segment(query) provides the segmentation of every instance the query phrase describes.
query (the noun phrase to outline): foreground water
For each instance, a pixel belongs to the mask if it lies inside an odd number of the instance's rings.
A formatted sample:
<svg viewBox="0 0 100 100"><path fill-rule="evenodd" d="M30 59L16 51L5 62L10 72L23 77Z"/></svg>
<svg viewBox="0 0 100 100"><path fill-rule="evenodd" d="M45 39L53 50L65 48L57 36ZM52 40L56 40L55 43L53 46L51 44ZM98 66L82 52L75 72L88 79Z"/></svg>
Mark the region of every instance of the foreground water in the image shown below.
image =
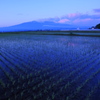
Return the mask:
<svg viewBox="0 0 100 100"><path fill-rule="evenodd" d="M21 34L17 35L13 35L1 36L0 39L0 100L100 100L100 95L99 97L100 91L100 37L89 37L75 36L43 35L30 35Z"/></svg>

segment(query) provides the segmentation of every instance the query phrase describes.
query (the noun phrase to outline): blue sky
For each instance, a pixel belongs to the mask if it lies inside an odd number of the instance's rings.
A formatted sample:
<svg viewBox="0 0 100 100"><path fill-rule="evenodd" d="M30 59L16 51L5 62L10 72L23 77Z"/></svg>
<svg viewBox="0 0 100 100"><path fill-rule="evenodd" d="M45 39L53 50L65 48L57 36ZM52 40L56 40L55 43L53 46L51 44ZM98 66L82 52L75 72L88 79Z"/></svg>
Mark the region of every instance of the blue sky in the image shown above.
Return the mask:
<svg viewBox="0 0 100 100"><path fill-rule="evenodd" d="M100 23L100 0L0 0L0 27L10 26L26 22L33 21L52 21L56 23L63 23L70 24L81 25L85 25L89 26L94 25Z"/></svg>

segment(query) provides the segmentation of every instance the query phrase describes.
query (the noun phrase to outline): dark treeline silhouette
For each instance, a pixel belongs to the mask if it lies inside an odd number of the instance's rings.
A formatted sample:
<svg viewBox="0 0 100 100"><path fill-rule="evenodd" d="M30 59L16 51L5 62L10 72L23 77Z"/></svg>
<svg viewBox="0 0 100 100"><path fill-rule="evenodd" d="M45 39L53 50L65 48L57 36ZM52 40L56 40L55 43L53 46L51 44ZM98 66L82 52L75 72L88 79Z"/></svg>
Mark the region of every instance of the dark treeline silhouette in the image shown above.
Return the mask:
<svg viewBox="0 0 100 100"><path fill-rule="evenodd" d="M96 25L95 28L96 29L100 29L100 23Z"/></svg>
<svg viewBox="0 0 100 100"><path fill-rule="evenodd" d="M95 26L93 26L90 28L88 29L100 29L100 23Z"/></svg>

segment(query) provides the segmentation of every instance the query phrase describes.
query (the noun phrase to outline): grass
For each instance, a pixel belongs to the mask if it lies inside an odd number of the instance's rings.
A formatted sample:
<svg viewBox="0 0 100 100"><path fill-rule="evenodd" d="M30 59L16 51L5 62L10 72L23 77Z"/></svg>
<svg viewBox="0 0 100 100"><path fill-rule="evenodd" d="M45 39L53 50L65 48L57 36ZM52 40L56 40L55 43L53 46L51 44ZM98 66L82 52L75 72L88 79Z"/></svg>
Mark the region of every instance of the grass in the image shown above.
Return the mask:
<svg viewBox="0 0 100 100"><path fill-rule="evenodd" d="M62 30L64 31L60 30L55 30L57 31L53 30L54 31L50 30L45 30L41 31L23 31L9 32L2 32L4 33L0 32L0 36L4 36L13 35L21 34L25 34L28 35L26 34L35 35L64 35L77 36L81 36L79 35L84 36L92 36L97 37L95 36L100 37L100 30ZM94 33L95 33L95 34L94 35Z"/></svg>

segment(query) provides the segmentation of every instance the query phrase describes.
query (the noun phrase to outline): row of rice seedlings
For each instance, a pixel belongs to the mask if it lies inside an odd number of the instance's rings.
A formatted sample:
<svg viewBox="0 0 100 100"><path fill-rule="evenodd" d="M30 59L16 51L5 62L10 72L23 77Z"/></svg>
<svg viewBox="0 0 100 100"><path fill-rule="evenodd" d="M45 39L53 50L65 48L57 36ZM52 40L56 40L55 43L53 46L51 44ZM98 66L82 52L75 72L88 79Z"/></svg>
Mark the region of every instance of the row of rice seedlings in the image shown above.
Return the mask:
<svg viewBox="0 0 100 100"><path fill-rule="evenodd" d="M4 90L3 91L4 91L4 94L3 95L0 95L0 97L6 98L8 95L10 95L10 93L9 90L7 90L7 88L9 88L11 86L11 83L14 83L15 81L12 76L10 76L10 74L3 69L2 67L2 70L5 73L5 75L11 81L6 83L2 83L3 87ZM10 82L12 82L10 83ZM5 89L6 89L6 90ZM4 90L5 90L5 91ZM7 90L7 91L6 90Z"/></svg>
<svg viewBox="0 0 100 100"><path fill-rule="evenodd" d="M7 100L22 100L25 94L24 95L25 90L22 90L19 95L14 93L15 90L12 88L11 91L12 91L12 95L10 96L9 96Z"/></svg>
<svg viewBox="0 0 100 100"><path fill-rule="evenodd" d="M90 67L92 68L90 68L83 73L82 73L71 81L69 85L69 83L66 84L64 88L66 89L67 87L68 86L75 82L76 81L80 79L78 78L81 78L85 75L87 75L87 73L94 69L96 64L100 63L98 62L97 62Z"/></svg>
<svg viewBox="0 0 100 100"><path fill-rule="evenodd" d="M84 64L84 62L82 66L81 64L81 66L79 69L78 67L79 72L81 68L83 66L83 68L86 68L84 66L88 66L88 65L93 63L93 62L97 60L97 55L92 55L94 56L91 56L87 58L85 58L85 62L88 61L89 61L87 65L87 63ZM80 65L80 63L82 64L81 62L80 62L77 64ZM95 59L91 60L91 57Z"/></svg>
<svg viewBox="0 0 100 100"><path fill-rule="evenodd" d="M0 80L0 85L4 88L5 88L5 84L1 78Z"/></svg>
<svg viewBox="0 0 100 100"><path fill-rule="evenodd" d="M13 77L6 71L5 70L3 67L0 67L0 68L2 71L3 72L4 72L7 78L12 82L13 82Z"/></svg>
<svg viewBox="0 0 100 100"><path fill-rule="evenodd" d="M20 60L21 65L22 64L22 66L26 67L32 71L34 71L37 68L33 69L33 68L29 67L25 63L27 63L22 59L19 56L16 56L9 53L10 54L6 53L8 55L11 57L11 56L14 56L17 57L17 60ZM12 60L14 57L12 57ZM43 68L41 68L42 70ZM4 53L5 53L5 52ZM47 69L48 69L48 68ZM37 71L37 70L36 71Z"/></svg>
<svg viewBox="0 0 100 100"><path fill-rule="evenodd" d="M42 82L38 84L36 84L38 85L33 87L33 91L37 89L44 84L46 84L47 80L45 81L46 80L42 80ZM29 86L31 82L31 85L33 81L28 81L27 83ZM35 83L37 79L38 80L40 79L36 77L35 79ZM53 78L54 78L54 77L53 76ZM51 78L50 79L51 81Z"/></svg>
<svg viewBox="0 0 100 100"><path fill-rule="evenodd" d="M4 48L2 48L2 52L6 53L8 55L13 58L14 58L14 60L18 61L24 65L25 66L29 65L30 64L26 62L28 61L24 61L24 60L21 56L21 55L16 53L16 55L13 51L11 52L4 50ZM16 59L15 60L15 58L16 58ZM29 59L29 61L30 61L30 60Z"/></svg>
<svg viewBox="0 0 100 100"><path fill-rule="evenodd" d="M28 83L30 84L29 81Z"/></svg>
<svg viewBox="0 0 100 100"><path fill-rule="evenodd" d="M34 100L41 99L43 99L44 97L44 95L41 90L37 95L33 96ZM56 95L52 90L52 93L51 94L47 94L50 96L45 96L45 98L47 100L55 100Z"/></svg>
<svg viewBox="0 0 100 100"><path fill-rule="evenodd" d="M87 70L85 73L87 73L88 70L90 71L91 70L96 67L94 66L99 63L97 62L93 64L92 64L91 68ZM90 64L97 60L98 59L95 55L95 58L89 62ZM75 81L76 78L77 80L77 78L82 76L84 73L81 73L80 75L73 79L75 80L72 80L72 82ZM85 66L89 66L86 64L82 65Z"/></svg>
<svg viewBox="0 0 100 100"><path fill-rule="evenodd" d="M84 47L85 49L84 48L85 52L82 52L83 54L82 55L86 55L89 54L91 51L93 55L95 53L95 51L91 49L88 49L89 48L89 46ZM86 49L87 48L87 49Z"/></svg>
<svg viewBox="0 0 100 100"><path fill-rule="evenodd" d="M52 73L52 72L56 72L54 71L48 72L47 70L51 69L50 68L50 67L51 66L47 67L41 71L39 71L36 73L34 74L36 75L40 74L40 72L47 71L46 73L42 75L44 76L44 77Z"/></svg>
<svg viewBox="0 0 100 100"><path fill-rule="evenodd" d="M58 68L59 68L59 67L58 66Z"/></svg>
<svg viewBox="0 0 100 100"><path fill-rule="evenodd" d="M40 84L43 84L43 82L39 84L38 85L39 88ZM54 78L54 77L53 76L53 78ZM50 77L50 79L51 79L51 78Z"/></svg>
<svg viewBox="0 0 100 100"><path fill-rule="evenodd" d="M86 59L85 60L83 56L79 59L77 59L71 62L71 65L69 63L69 67L71 67L72 64L73 65L77 66L83 64L86 60ZM89 58L91 57L93 56L87 55L86 58L88 58L87 60L91 59Z"/></svg>
<svg viewBox="0 0 100 100"><path fill-rule="evenodd" d="M17 63L18 61L18 60L13 58L12 56L5 52L1 52L4 54L6 54L4 55L10 58L8 59L15 60L13 61ZM21 67L22 66L24 66L24 70L26 65L27 68L30 68L28 67L27 66L25 63L19 63ZM23 64L24 64L24 65L23 65ZM26 70L27 70L27 69L26 69Z"/></svg>
<svg viewBox="0 0 100 100"><path fill-rule="evenodd" d="M33 98L34 100L43 99L43 98L45 94L43 94L43 90L42 89L39 89L38 93L35 94L33 94ZM36 86L31 89L34 91L36 89L37 90L37 87ZM34 93L34 92L33 93ZM53 97L53 96L52 96ZM27 98L27 97L26 98ZM46 98L46 97L45 98Z"/></svg>
<svg viewBox="0 0 100 100"><path fill-rule="evenodd" d="M29 70L34 72L35 71L36 73L35 69L32 68L27 66L24 61L24 63L23 64L21 60L22 67L23 65L25 69L26 66L26 70L29 69ZM10 56L11 54L8 56L12 58L10 59L14 59ZM36 74L38 73L38 75L40 71L39 70Z"/></svg>
<svg viewBox="0 0 100 100"><path fill-rule="evenodd" d="M33 63L31 62L31 58L28 57L30 60L26 61L26 59L23 59L23 58L26 58L26 56L27 54L26 54L27 52L24 54L24 56L22 56L22 54L20 54L20 52L18 53L18 51L16 51L16 55L15 52L12 50L12 52L9 52L10 54L15 54L14 56L21 60L21 61L25 61L25 62L27 65L30 65L30 63ZM15 49L14 49L15 50ZM35 60L35 59L34 60ZM35 61L34 62L35 62Z"/></svg>
<svg viewBox="0 0 100 100"><path fill-rule="evenodd" d="M14 59L11 59L6 55L3 53L0 54L10 63L14 66L18 68L19 70L25 74L28 72L22 68L18 63L14 64L16 63L12 60Z"/></svg>
<svg viewBox="0 0 100 100"><path fill-rule="evenodd" d="M70 76L67 75L63 78L61 78L56 82L52 85L49 86L49 89L54 87L51 86L55 86L61 82L65 79L71 76L69 75ZM62 90L67 88L67 86L71 85L72 82L77 81L75 80L70 82L69 82L64 86L66 87L61 88L60 90L62 93ZM79 76L74 79L77 79L81 76Z"/></svg>
<svg viewBox="0 0 100 100"><path fill-rule="evenodd" d="M31 74L30 75L27 75L28 78L25 79L25 77L24 76L22 76L23 78L22 79L19 79L16 81L17 84L15 86L14 89L16 90L16 92L20 90L24 90L25 89L26 90L26 88L30 87L32 85L32 82L34 82L34 79L32 79L32 75ZM20 94L19 92L18 94ZM28 78L30 78L28 79ZM23 79L24 78L24 79Z"/></svg>
<svg viewBox="0 0 100 100"><path fill-rule="evenodd" d="M20 75L12 68L10 66L9 69L11 69L12 72L17 76L18 76L18 79ZM12 84L11 85L15 85L16 82L14 78L12 81ZM7 83L6 87L9 88L10 84L9 86ZM14 75L13 77L15 77Z"/></svg>
<svg viewBox="0 0 100 100"><path fill-rule="evenodd" d="M37 94L33 92L33 94L31 94L32 99L35 100L39 100L43 98L41 98L42 96L42 92L41 92ZM26 96L26 99L30 99L30 97Z"/></svg>
<svg viewBox="0 0 100 100"><path fill-rule="evenodd" d="M0 70L1 68L2 72L4 72L4 73L11 82L15 81L13 80L15 79L11 76L13 75L8 74L10 73L8 72L2 67L0 67ZM6 64L4 65L7 67L8 67ZM8 85L7 84L7 86L8 86Z"/></svg>
<svg viewBox="0 0 100 100"><path fill-rule="evenodd" d="M7 68L8 67L16 76L20 76L20 73L19 75L18 71L15 70L13 66L12 68L13 65L11 63L10 67L9 64L5 62L4 62ZM4 55L3 54L3 56L4 56Z"/></svg>
<svg viewBox="0 0 100 100"><path fill-rule="evenodd" d="M53 67L49 67L51 66L46 67L42 72L42 74L44 70L45 72L43 76L44 76L44 77L55 72L59 71L60 69L65 70L61 68L63 67L59 65L61 64L59 63L58 67L55 68L55 66ZM57 61L57 63L58 63L58 62ZM59 68L59 66L60 66L60 67ZM54 69L56 70L53 70ZM49 71L49 72L48 73L48 71Z"/></svg>
<svg viewBox="0 0 100 100"><path fill-rule="evenodd" d="M23 78L24 76L19 75L18 80L18 82L14 80L12 80L12 84L8 85L10 84L7 84L7 87L10 87L10 85L13 85L17 83L15 82L20 83L20 78L24 79L26 78ZM14 71L16 73L13 69L12 71ZM18 87L17 91L19 89ZM10 68L11 68L11 67L10 66ZM6 72L5 71L5 73L6 73ZM7 75L8 77L8 74ZM10 78L10 77L9 76L9 78Z"/></svg>
<svg viewBox="0 0 100 100"><path fill-rule="evenodd" d="M100 85L100 81L98 81L98 85L95 85L88 94L86 98L84 99L86 100L90 100L91 97L95 91L96 90L97 90ZM95 97L95 99L96 99L96 98Z"/></svg>
<svg viewBox="0 0 100 100"><path fill-rule="evenodd" d="M43 83L42 82L42 84L43 84ZM38 84L38 86L39 86L39 85Z"/></svg>
<svg viewBox="0 0 100 100"><path fill-rule="evenodd" d="M3 63L1 59L1 55L0 58L0 75L1 73L0 79L6 79L8 77L6 77L4 72L3 72L1 68L3 65L3 69L9 72L10 71L7 67L6 64Z"/></svg>
<svg viewBox="0 0 100 100"><path fill-rule="evenodd" d="M80 55L82 59L83 58L84 60L84 58L88 58L89 56L95 52L96 51L93 51L89 52L89 53L84 50L83 51L84 47L82 50L79 49L80 52L81 50L79 57ZM84 55L85 54L81 54L82 53L81 52L86 54ZM78 52L78 54L79 54L79 53ZM77 55L77 57L78 57L78 56ZM76 59L75 58L75 60L76 60Z"/></svg>
<svg viewBox="0 0 100 100"><path fill-rule="evenodd" d="M78 88L77 86L76 91L72 92L74 93L68 96L69 99L67 100L69 100L74 97L75 97L75 95L79 93L82 88L83 87L91 80L99 73L100 73L100 68L99 70L92 74L89 78L84 81L84 83L82 83Z"/></svg>
<svg viewBox="0 0 100 100"><path fill-rule="evenodd" d="M25 81L22 82L21 80L22 83L20 84L19 82L17 86L13 88L13 87L9 90L12 90L13 92L11 93L12 97L11 98L17 98L13 100L16 100L18 97L20 99L24 97L22 96L25 96L24 92L27 91L28 92L30 87L31 81L32 80L28 80L28 81L23 82ZM15 91L13 91L13 90L14 90ZM14 95L13 96L13 94L14 94ZM11 99L11 100L12 100L13 99Z"/></svg>
<svg viewBox="0 0 100 100"><path fill-rule="evenodd" d="M6 51L3 47L2 50L1 48L2 52L7 52L11 55L20 60L19 61L21 60L22 61L26 60L22 58L25 58L20 56L22 55L20 53L19 54L17 50L15 54L14 50L16 49L10 49L10 51ZM26 61L25 63L27 63ZM12 51L11 52L11 50L12 50Z"/></svg>
<svg viewBox="0 0 100 100"><path fill-rule="evenodd" d="M62 67L58 66L59 69ZM57 61L57 63L58 63L58 62ZM60 64L59 63L59 65L60 65Z"/></svg>
<svg viewBox="0 0 100 100"><path fill-rule="evenodd" d="M61 78L57 81L58 82L54 84L49 86L50 89L51 87L56 85L63 80L65 79ZM50 81L52 79L50 76ZM54 77L53 78L57 77L57 75ZM38 86L40 86L39 84ZM66 76L67 76L67 75L66 74ZM66 77L65 76L65 78L66 78ZM48 81L49 81L49 80L48 79ZM40 84L41 84L41 83L40 82Z"/></svg>
<svg viewBox="0 0 100 100"><path fill-rule="evenodd" d="M84 61L85 60L84 62L89 61L89 59L90 59L97 56L96 54L94 55L90 54L90 55L87 56L89 57L85 57ZM80 61L79 64L81 63L82 64L81 62L83 61Z"/></svg>
<svg viewBox="0 0 100 100"><path fill-rule="evenodd" d="M17 98L21 99L22 98L28 99L27 98L28 96L32 96L33 95L34 100L38 97L38 94L35 93L34 95L34 92L30 92L30 88L32 90L32 86L30 87L30 85L27 85L28 86L24 88L16 94L15 94ZM36 88L35 85L34 88ZM28 84L28 82L26 83ZM29 82L29 84L30 84L30 83ZM31 93L31 94L30 95L30 93ZM13 97L14 97L14 96L13 95Z"/></svg>
<svg viewBox="0 0 100 100"><path fill-rule="evenodd" d="M84 62L85 62L86 59L85 60L83 56L79 59L78 57L76 60L69 62L68 66L69 64L69 66L73 65L78 64L76 65L81 64ZM86 58L88 59L90 59L90 54L87 54ZM75 63L78 62L80 63ZM71 64L72 65L70 65L70 64Z"/></svg>
<svg viewBox="0 0 100 100"><path fill-rule="evenodd" d="M45 80L41 80L43 81L41 83L37 85L38 88L44 84L45 84L49 81L50 81L55 78L62 73L59 73L54 76L51 76L51 77ZM40 79L42 79L41 77ZM62 72L62 71L61 70L61 72ZM38 79L37 78L37 80L38 80Z"/></svg>
<svg viewBox="0 0 100 100"><path fill-rule="evenodd" d="M91 55L87 55L87 57L86 55L84 60L84 57L82 57L79 59L77 59L72 62L73 61L69 62L72 64L70 65L69 63L69 66L75 65L77 65L77 66L85 62L87 61L85 60L88 60L93 56ZM77 62L78 62L78 63L77 64Z"/></svg>
<svg viewBox="0 0 100 100"><path fill-rule="evenodd" d="M43 79L44 83L52 80L57 78L58 76L59 75L64 73L65 72L67 71L64 69L62 70L57 74L54 76L54 75L45 80L44 81ZM48 72L43 74L44 77L53 72ZM66 69L67 69L67 68L66 67ZM40 84L41 84L41 83L40 82Z"/></svg>
<svg viewBox="0 0 100 100"><path fill-rule="evenodd" d="M94 51L92 50L86 51L88 50L84 51L82 49L81 55L84 56L88 55L93 54ZM88 48L88 47L87 46L87 48Z"/></svg>
<svg viewBox="0 0 100 100"><path fill-rule="evenodd" d="M50 89L55 86L64 79L62 78L60 78L58 82L57 80L57 82L50 85L49 86L47 89ZM49 78L49 80L48 79L45 81L43 82L46 84L45 82L47 82L51 80L54 78L55 78L59 75L55 75L55 76ZM38 86L42 85L40 84L42 83L38 84ZM44 91L45 93L45 88ZM65 70L64 69L64 71L65 71Z"/></svg>
<svg viewBox="0 0 100 100"><path fill-rule="evenodd" d="M83 65L79 67L78 66L76 70L75 68L72 72L71 71L67 77L69 77L75 73L80 71L85 68L86 68L86 65L88 64L84 64L83 63L86 62L84 61L88 59L88 60L91 58L87 58L87 59L85 59L75 64L77 65L74 66L77 66L81 64Z"/></svg>
<svg viewBox="0 0 100 100"><path fill-rule="evenodd" d="M90 71L94 69L95 67L95 63L94 66L93 65L90 69L86 70L86 72L83 73L78 76L72 80L73 81L67 82L67 84L59 90L62 92L64 88L64 91L66 89L70 86L73 85L71 84L78 80L80 79L78 78L80 78L89 72L88 71ZM97 61L97 63L98 63L98 62Z"/></svg>

